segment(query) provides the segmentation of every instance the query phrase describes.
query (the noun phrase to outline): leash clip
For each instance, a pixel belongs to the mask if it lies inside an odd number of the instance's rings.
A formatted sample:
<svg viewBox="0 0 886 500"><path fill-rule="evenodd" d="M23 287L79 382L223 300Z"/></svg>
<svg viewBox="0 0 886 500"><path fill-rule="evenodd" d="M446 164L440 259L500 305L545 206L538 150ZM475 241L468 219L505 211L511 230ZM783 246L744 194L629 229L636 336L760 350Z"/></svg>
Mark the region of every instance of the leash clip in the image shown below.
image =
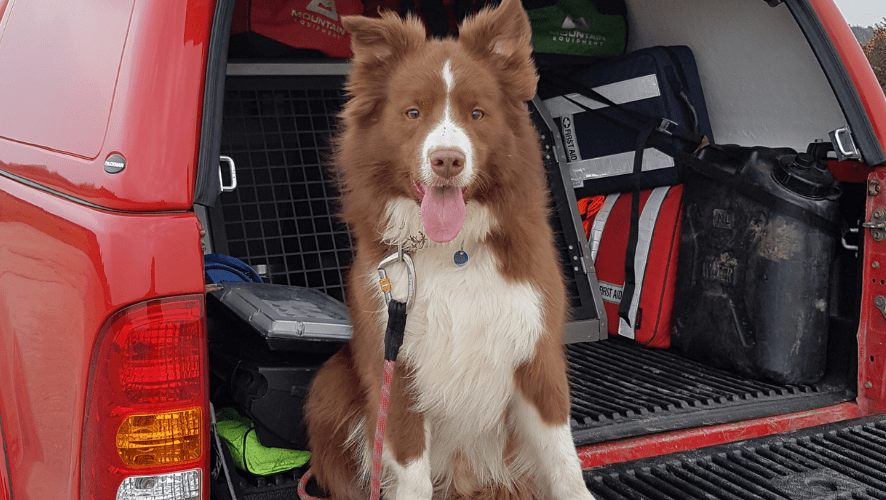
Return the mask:
<svg viewBox="0 0 886 500"><path fill-rule="evenodd" d="M386 303L390 303L392 299L391 289L392 289L390 281L387 277L386 267L397 262L403 262L406 266L408 283L406 309L410 309L414 300L415 290L415 268L412 260L408 253L404 252L402 245L398 245L397 251L384 259L380 262L377 268L379 276L379 284L383 293Z"/></svg>

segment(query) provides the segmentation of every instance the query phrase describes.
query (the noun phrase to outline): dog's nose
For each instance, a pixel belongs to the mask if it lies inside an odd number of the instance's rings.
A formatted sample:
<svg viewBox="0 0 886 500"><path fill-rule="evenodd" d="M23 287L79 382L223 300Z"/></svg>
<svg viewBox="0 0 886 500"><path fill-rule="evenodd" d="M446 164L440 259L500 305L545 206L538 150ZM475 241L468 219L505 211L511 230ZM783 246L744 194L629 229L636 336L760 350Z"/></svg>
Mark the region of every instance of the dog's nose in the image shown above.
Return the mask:
<svg viewBox="0 0 886 500"><path fill-rule="evenodd" d="M431 153L429 158L432 169L439 176L447 179L457 176L464 168L466 159L464 154L460 151L455 149L440 149Z"/></svg>

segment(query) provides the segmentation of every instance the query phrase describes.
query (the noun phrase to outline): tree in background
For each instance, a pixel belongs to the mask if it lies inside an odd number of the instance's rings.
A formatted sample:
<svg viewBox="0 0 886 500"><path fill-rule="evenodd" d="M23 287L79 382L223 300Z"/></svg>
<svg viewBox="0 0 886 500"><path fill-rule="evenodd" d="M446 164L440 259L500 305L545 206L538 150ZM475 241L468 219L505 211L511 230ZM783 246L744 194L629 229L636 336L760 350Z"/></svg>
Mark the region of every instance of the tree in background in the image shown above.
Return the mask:
<svg viewBox="0 0 886 500"><path fill-rule="evenodd" d="M886 93L886 18L884 18L882 23L878 23L873 32L873 37L865 43L860 44L869 62L872 67L880 85Z"/></svg>

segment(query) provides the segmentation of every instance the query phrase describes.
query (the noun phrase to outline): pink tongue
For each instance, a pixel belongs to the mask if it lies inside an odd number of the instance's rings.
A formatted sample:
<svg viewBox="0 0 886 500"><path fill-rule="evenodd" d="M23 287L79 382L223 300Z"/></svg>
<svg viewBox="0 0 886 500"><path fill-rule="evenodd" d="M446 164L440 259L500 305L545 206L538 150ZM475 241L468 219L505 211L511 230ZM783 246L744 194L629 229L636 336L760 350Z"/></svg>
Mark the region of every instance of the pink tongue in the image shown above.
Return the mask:
<svg viewBox="0 0 886 500"><path fill-rule="evenodd" d="M435 242L442 243L449 242L456 237L464 223L466 216L466 209L461 187L446 186L448 187L428 187L421 203L421 215L423 226L428 237Z"/></svg>

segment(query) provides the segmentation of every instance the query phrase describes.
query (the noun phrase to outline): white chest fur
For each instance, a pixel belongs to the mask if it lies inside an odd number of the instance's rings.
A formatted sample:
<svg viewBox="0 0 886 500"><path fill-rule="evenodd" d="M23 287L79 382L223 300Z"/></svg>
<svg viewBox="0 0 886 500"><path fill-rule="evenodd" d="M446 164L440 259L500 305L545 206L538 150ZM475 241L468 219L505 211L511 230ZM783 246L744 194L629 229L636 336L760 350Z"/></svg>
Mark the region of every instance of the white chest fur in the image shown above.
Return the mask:
<svg viewBox="0 0 886 500"><path fill-rule="evenodd" d="M414 377L411 382L417 410L424 414L433 442L437 436L447 442L433 446L431 465L443 466L453 452L460 452L472 461L485 463L487 471L495 475L493 463L500 462L506 435L505 412L514 394L514 369L531 358L537 341L542 334L544 322L541 293L529 284L509 282L499 274L495 256L483 242L493 222L487 210L469 203L466 223L456 240L445 244L429 243L412 255L416 273L416 293L412 309L408 312L406 331L399 357L414 367ZM418 207L412 200L399 200L389 203L389 225L384 237L391 244L412 239L421 229ZM394 299L406 300L405 265L395 264L387 269ZM453 254L462 248L469 256L469 262L461 268L453 263ZM480 449L475 456L468 448Z"/></svg>

